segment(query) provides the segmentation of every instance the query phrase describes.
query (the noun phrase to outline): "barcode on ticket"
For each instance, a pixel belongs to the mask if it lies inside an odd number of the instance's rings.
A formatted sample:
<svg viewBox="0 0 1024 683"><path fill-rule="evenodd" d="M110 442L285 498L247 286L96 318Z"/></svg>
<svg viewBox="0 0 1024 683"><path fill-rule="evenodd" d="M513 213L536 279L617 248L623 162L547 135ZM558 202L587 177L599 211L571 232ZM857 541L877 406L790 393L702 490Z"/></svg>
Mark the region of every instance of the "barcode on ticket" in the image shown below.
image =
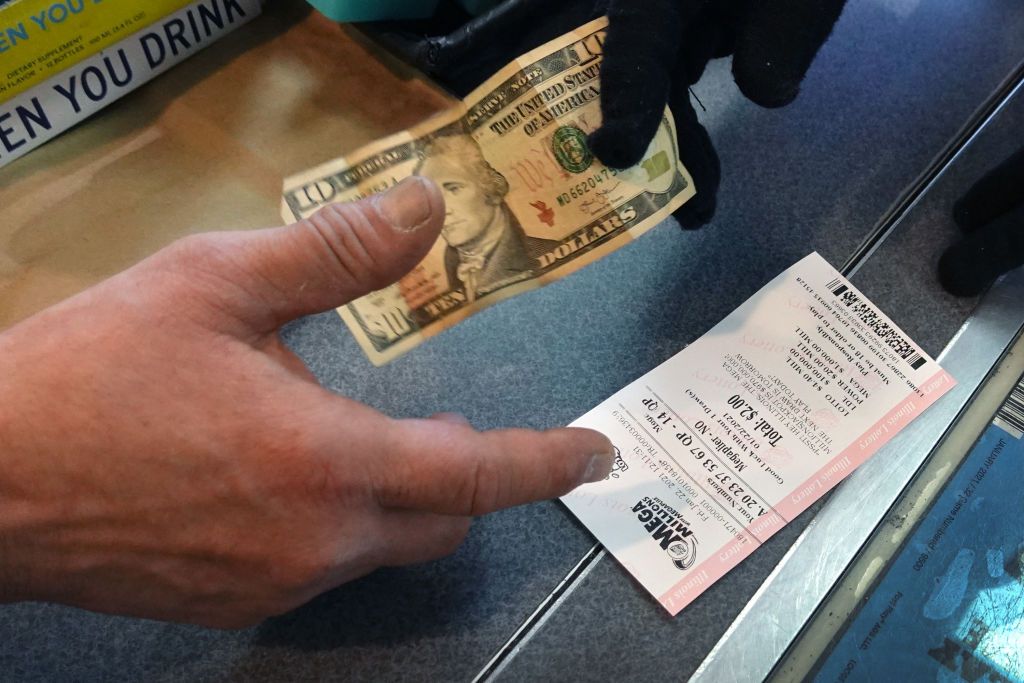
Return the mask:
<svg viewBox="0 0 1024 683"><path fill-rule="evenodd" d="M994 422L1017 439L1024 437L1024 375L1017 384L1004 404L997 412Z"/></svg>
<svg viewBox="0 0 1024 683"><path fill-rule="evenodd" d="M913 370L919 370L927 361L895 328L884 320L883 316L864 301L855 293L841 279L835 279L828 283L827 287L839 300L843 304L898 355L909 363Z"/></svg>

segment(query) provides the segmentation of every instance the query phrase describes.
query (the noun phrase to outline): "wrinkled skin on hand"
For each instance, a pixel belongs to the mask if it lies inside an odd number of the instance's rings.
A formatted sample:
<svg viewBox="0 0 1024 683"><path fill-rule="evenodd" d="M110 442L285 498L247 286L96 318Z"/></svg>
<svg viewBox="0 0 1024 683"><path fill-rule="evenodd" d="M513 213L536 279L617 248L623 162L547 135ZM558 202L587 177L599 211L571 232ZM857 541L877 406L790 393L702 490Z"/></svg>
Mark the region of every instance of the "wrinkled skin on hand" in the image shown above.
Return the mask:
<svg viewBox="0 0 1024 683"><path fill-rule="evenodd" d="M55 601L98 611L226 627L242 627L295 607L321 592L383 566L427 561L453 552L465 536L472 517L509 506L559 496L583 482L604 478L611 467L612 448L605 436L583 429L478 431L455 415L401 421L321 388L299 358L282 345L277 329L295 317L327 310L396 281L419 261L436 239L444 219L443 199L433 183L413 178L387 194L352 205L334 205L291 227L240 233L205 234L184 239L121 274L0 334L0 595L1 599Z"/></svg>

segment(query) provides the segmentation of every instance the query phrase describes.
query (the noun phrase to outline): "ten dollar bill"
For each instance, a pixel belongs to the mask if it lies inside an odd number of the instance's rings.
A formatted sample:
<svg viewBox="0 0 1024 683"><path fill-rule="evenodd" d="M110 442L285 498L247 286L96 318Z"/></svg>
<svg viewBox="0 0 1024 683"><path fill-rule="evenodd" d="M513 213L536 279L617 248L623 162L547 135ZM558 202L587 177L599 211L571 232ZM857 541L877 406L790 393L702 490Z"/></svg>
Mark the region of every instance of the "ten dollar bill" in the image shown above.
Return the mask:
<svg viewBox="0 0 1024 683"><path fill-rule="evenodd" d="M692 179L678 158L676 132L668 112L640 165L621 172L607 168L587 149L586 136L601 126L599 78L607 20L600 19L531 52L504 68L451 110L424 123L286 180L281 213L287 222L306 218L328 203L358 199L389 188L412 174L430 177L442 188L448 213L442 235L422 263L398 283L342 307L338 311L374 365L386 363L486 307L511 296L553 282L629 243L670 215L695 194Z"/></svg>

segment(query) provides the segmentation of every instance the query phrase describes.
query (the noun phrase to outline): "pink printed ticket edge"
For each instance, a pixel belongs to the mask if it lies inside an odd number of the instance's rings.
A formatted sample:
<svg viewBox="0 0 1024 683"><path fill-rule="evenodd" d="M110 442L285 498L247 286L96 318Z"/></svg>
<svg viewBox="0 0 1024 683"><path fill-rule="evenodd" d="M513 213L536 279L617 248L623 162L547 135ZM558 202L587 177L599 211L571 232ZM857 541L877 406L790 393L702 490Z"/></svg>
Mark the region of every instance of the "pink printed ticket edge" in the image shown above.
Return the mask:
<svg viewBox="0 0 1024 683"><path fill-rule="evenodd" d="M748 526L745 533L766 540L786 525L782 518L794 519L871 457L899 432L955 385L955 380L944 370L940 369L922 388L923 397L912 394L857 438L854 442L805 481L795 487L786 499L775 506L776 511ZM712 585L761 546L755 543L734 540L694 569L691 576L682 579L659 598L659 603L674 616L687 606L703 592L692 590Z"/></svg>

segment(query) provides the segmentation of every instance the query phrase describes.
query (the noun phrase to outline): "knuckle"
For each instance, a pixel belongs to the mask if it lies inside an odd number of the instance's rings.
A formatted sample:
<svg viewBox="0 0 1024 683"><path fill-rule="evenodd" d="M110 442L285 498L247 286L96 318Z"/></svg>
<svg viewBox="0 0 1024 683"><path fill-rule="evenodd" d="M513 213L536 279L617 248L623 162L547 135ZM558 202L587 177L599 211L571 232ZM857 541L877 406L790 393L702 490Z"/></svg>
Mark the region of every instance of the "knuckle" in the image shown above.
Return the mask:
<svg viewBox="0 0 1024 683"><path fill-rule="evenodd" d="M374 494L378 503L384 507L408 507L416 501L420 500L425 481L421 469L423 465L410 457L396 457L387 459L386 466L374 468L372 472Z"/></svg>
<svg viewBox="0 0 1024 683"><path fill-rule="evenodd" d="M158 269L189 289L208 287L211 291L224 292L235 290L240 286L236 283L243 281L246 269L240 259L237 247L238 236L222 233L200 233L180 238L159 253L156 258Z"/></svg>
<svg viewBox="0 0 1024 683"><path fill-rule="evenodd" d="M182 237L175 241L165 250L165 254L170 262L180 267L193 266L202 266L219 261L223 256L223 251L214 235L207 233L201 233Z"/></svg>
<svg viewBox="0 0 1024 683"><path fill-rule="evenodd" d="M317 454L307 453L304 458L305 463L305 489L311 496L313 500L324 503L333 508L339 505L354 501L372 498L372 487L368 481L354 469L340 470L336 463Z"/></svg>
<svg viewBox="0 0 1024 683"><path fill-rule="evenodd" d="M391 279L379 259L380 247L380 237L372 220L363 204L336 204L325 206L301 224L301 228L322 245L321 253L328 270L374 289L380 289L390 283Z"/></svg>
<svg viewBox="0 0 1024 683"><path fill-rule="evenodd" d="M485 514L498 506L503 478L491 460L481 458L474 461L472 476L468 479L471 483L471 489L469 498L470 502L468 514L473 515Z"/></svg>
<svg viewBox="0 0 1024 683"><path fill-rule="evenodd" d="M383 507L405 507L419 500L421 488L413 478L395 475L380 478L378 483L375 487L375 494L378 504Z"/></svg>
<svg viewBox="0 0 1024 683"><path fill-rule="evenodd" d="M301 422L289 423L268 416L262 428L253 429L248 425L238 431L232 442L237 452L260 453L260 459L267 468L262 482L277 495L292 498L300 498L309 506L329 506L333 509L338 503L366 496L368 488L361 470L356 466L341 467L338 462L325 455L326 447L320 432L308 430Z"/></svg>

